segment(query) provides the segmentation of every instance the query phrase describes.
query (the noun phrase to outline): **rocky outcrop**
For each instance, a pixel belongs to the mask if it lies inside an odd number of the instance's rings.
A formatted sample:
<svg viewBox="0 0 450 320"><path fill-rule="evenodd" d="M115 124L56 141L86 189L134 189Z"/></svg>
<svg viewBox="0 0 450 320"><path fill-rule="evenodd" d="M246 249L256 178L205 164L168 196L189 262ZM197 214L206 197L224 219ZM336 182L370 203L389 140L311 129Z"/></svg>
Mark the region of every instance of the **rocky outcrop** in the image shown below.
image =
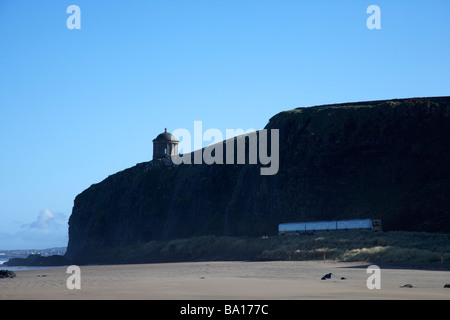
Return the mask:
<svg viewBox="0 0 450 320"><path fill-rule="evenodd" d="M450 232L450 97L437 97L376 101L330 105L296 109L279 113L270 119L266 129L279 129L280 145L279 172L275 175L260 175L260 165L229 165L183 164L176 166L166 161L157 160L139 164L110 176L103 181L90 187L76 197L69 223L69 241L66 257L75 262L100 262L103 252L123 246L142 245L151 241L207 235L254 236L277 234L277 224L284 222L337 219L382 218L384 230L437 231Z"/></svg>
<svg viewBox="0 0 450 320"><path fill-rule="evenodd" d="M13 258L6 262L5 265L10 266L60 266L69 265L69 261L65 257L60 255L42 256L39 254L31 254L24 258Z"/></svg>
<svg viewBox="0 0 450 320"><path fill-rule="evenodd" d="M0 279L7 278L12 278L16 277L16 275L13 271L7 270L0 270Z"/></svg>

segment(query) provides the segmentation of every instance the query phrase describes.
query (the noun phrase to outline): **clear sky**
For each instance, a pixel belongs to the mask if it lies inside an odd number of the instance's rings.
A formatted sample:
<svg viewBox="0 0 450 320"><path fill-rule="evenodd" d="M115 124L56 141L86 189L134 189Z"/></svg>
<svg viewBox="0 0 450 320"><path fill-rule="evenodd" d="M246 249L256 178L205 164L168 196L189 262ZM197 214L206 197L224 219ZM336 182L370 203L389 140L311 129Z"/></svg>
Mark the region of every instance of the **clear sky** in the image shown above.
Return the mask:
<svg viewBox="0 0 450 320"><path fill-rule="evenodd" d="M267 0L69 0L0 0L0 249L46 248L67 245L67 224L75 196L94 183L98 183L109 175L151 159L153 139L167 127L169 132L179 128L193 129L194 120L203 121L203 129L262 129L273 115L293 108L333 103L430 96L450 95L450 0L333 1ZM66 22L71 15L65 12L71 4L81 8L81 29L68 29ZM365 11L372 3L380 8L381 29L367 29L366 22L371 15Z"/></svg>

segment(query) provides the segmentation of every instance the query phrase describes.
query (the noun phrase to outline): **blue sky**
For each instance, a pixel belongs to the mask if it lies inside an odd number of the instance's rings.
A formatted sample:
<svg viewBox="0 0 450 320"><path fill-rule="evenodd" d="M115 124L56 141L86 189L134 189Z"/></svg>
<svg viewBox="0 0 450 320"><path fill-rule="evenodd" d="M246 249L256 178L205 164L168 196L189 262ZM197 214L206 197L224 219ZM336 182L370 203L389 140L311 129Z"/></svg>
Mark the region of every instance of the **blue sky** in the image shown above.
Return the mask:
<svg viewBox="0 0 450 320"><path fill-rule="evenodd" d="M450 0L393 1L208 0L132 0L126 1L0 0L0 249L43 248L67 245L67 224L75 196L94 183L98 183L111 174L151 159L153 138L167 127L169 132L181 127L192 131L194 121L202 120L204 129L261 129L275 113L294 108L332 103L383 99L450 95ZM381 8L381 30L368 30L366 8L373 3ZM81 10L81 30L69 30L66 25L68 5L77 4Z"/></svg>

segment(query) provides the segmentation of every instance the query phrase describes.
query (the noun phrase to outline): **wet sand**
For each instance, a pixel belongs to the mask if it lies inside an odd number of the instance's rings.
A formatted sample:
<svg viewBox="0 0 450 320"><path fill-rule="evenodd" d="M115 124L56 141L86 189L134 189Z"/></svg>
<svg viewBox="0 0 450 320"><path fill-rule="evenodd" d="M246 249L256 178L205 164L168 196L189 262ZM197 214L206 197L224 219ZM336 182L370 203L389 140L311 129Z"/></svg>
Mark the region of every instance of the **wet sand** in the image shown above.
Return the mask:
<svg viewBox="0 0 450 320"><path fill-rule="evenodd" d="M81 266L80 289L67 289L67 280L70 276L66 267L32 270L24 270L14 271L17 277L0 279L0 300L11 299L65 300L88 299L111 299L216 300L250 300L269 299L273 300L316 299L370 300L379 299L450 299L450 288L444 288L444 284L450 283L450 272L437 270L413 270L381 268L381 289L368 289L366 283L371 274L367 273L367 266L360 263L341 263L310 261L283 261L279 262L205 262L121 265ZM334 273L338 278L320 280L327 273ZM406 284L411 284L414 288L400 288Z"/></svg>

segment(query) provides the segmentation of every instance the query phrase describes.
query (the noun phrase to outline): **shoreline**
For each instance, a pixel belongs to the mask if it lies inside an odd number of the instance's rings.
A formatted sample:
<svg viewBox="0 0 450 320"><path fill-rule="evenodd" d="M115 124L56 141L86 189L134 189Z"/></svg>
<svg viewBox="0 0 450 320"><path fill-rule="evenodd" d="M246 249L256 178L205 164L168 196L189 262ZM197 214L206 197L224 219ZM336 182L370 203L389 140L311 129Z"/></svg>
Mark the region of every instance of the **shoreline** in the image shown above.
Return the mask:
<svg viewBox="0 0 450 320"><path fill-rule="evenodd" d="M183 262L226 261L294 261L335 261L350 262L367 261L388 267L394 267L428 269L450 269L450 233L444 234L396 231L377 233L366 231L351 230L343 232L320 232L310 235L247 237L216 236L212 235L156 241L113 247L100 247L92 251L87 251L75 256L71 253L50 256L30 255L25 258L12 258L4 264L11 266L41 266L133 264Z"/></svg>
<svg viewBox="0 0 450 320"><path fill-rule="evenodd" d="M132 265L160 265L165 264L169 265L187 263L193 264L198 263L265 263L288 262L329 264L338 266L341 265L346 265L342 268L366 268L372 265L376 265L383 269L402 270L431 271L437 271L450 272L450 267L446 266L440 266L436 264L427 263L419 264L414 264L406 262L398 262L372 261L343 261L331 259L325 262L320 260L264 260L202 260L186 261L182 260L178 261L130 263L78 264L72 264L83 268L96 266L101 267L123 266ZM4 264L0 264L0 270L20 271L33 270L42 270L60 268L66 268L70 266L69 264L63 265L49 265L41 266L25 265L9 266Z"/></svg>
<svg viewBox="0 0 450 320"><path fill-rule="evenodd" d="M80 266L81 289L68 289L67 282L70 275L64 266L29 270L15 270L17 277L10 279L0 279L0 300L18 299L31 300L84 300L89 299L112 300L147 299L154 300L296 300L301 299L338 300L418 299L435 300L450 299L450 290L443 285L450 282L450 273L445 270L424 270L389 268L381 267L381 289L369 290L366 283L369 276L365 262L283 261L249 262L239 261L208 261L204 262L190 262ZM332 272L337 278L321 280L324 275ZM407 284L412 284L413 288L401 288Z"/></svg>

